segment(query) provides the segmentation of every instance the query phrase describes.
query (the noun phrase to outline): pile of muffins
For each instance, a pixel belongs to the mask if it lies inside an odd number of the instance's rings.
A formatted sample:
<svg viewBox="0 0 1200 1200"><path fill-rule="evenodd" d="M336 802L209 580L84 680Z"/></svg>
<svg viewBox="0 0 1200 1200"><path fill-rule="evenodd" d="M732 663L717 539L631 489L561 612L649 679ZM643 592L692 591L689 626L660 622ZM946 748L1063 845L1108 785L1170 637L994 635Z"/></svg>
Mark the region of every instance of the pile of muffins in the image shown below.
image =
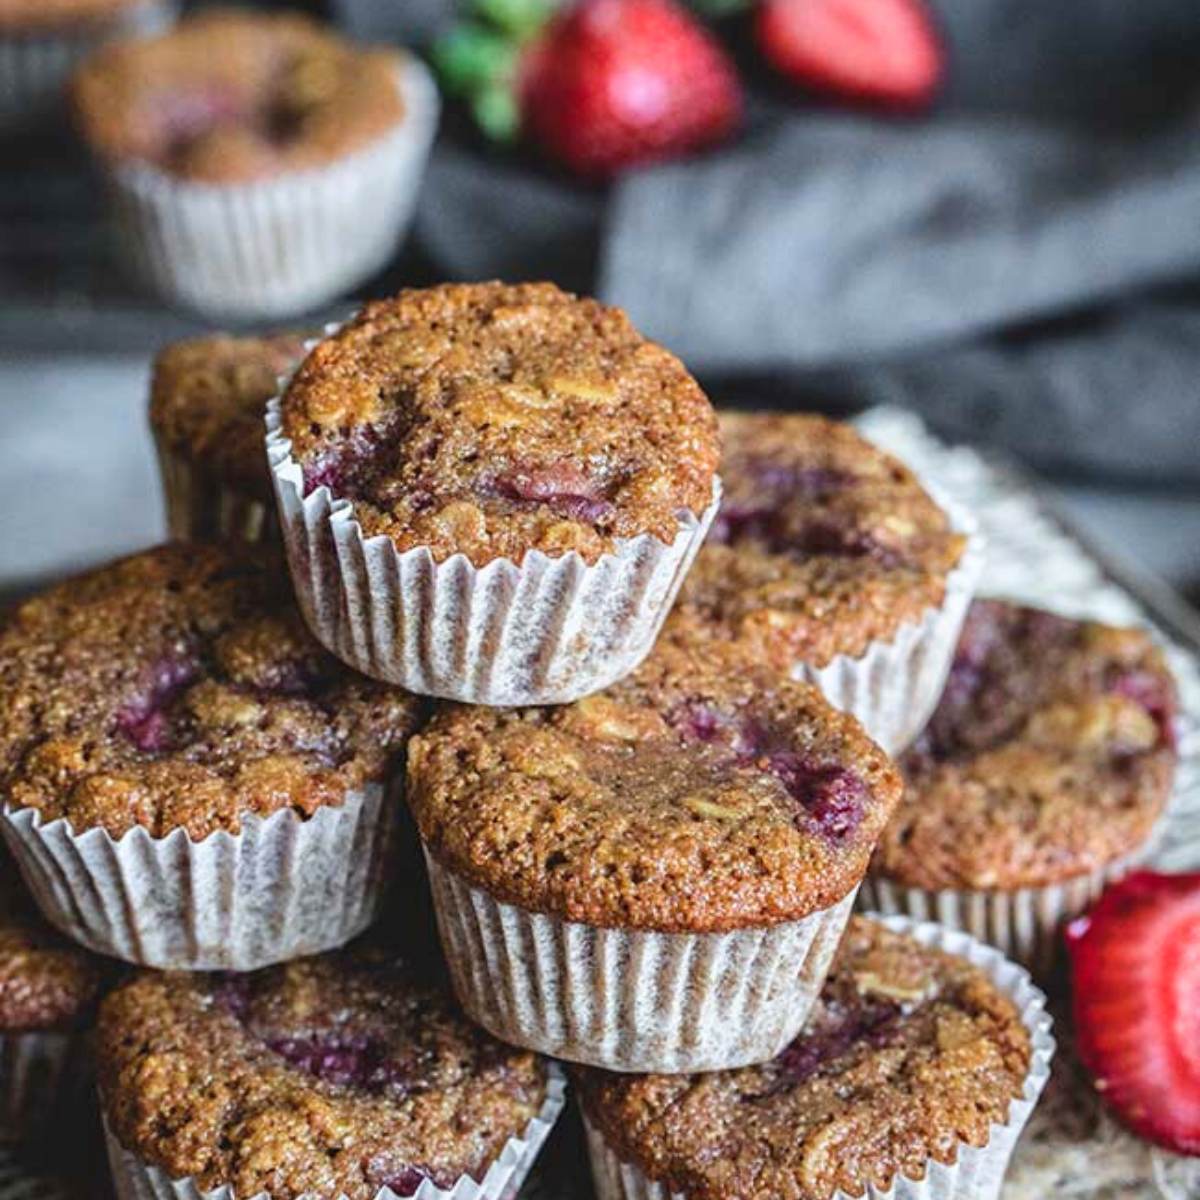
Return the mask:
<svg viewBox="0 0 1200 1200"><path fill-rule="evenodd" d="M411 218L438 117L440 99L431 74L416 56L392 48L356 46L309 17L223 8L205 9L174 24L178 0L5 0L0 6L0 129L41 126L62 97L96 163L129 266L153 292L170 303L222 318L277 318L325 304L384 268Z"/></svg>
<svg viewBox="0 0 1200 1200"><path fill-rule="evenodd" d="M52 588L16 609L0 630L3 836L46 925L13 893L0 935L0 1062L40 1056L57 1070L9 1072L5 1130L27 1133L53 1106L54 1080L79 1076L80 1035L93 1025L99 1103L120 1200L513 1199L572 1093L582 1111L598 1200L723 1200L996 1197L1015 1142L1046 1080L1054 1046L1035 974L1050 970L1061 924L1148 848L1173 784L1175 689L1160 653L1145 635L974 596L983 550L973 522L848 427L813 416L715 412L679 360L640 336L621 312L543 284L410 289L320 333L204 339L167 348L155 366L150 409L173 541ZM424 936L430 899L439 938ZM854 915L857 897L883 913Z"/></svg>

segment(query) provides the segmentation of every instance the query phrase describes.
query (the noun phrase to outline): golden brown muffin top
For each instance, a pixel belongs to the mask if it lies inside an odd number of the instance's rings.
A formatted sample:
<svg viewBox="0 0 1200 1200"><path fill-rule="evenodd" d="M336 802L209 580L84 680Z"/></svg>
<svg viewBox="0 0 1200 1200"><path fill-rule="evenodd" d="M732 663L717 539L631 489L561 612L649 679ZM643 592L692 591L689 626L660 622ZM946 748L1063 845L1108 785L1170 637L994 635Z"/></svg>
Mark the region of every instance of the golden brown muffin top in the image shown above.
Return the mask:
<svg viewBox="0 0 1200 1200"><path fill-rule="evenodd" d="M362 149L394 129L405 116L398 80L402 62L393 51L357 48L328 27L299 14L216 8L198 12L159 37L119 41L96 52L76 73L72 86L74 108L81 131L94 150L109 160L148 163L181 178L208 183L244 182L320 167Z"/></svg>
<svg viewBox="0 0 1200 1200"><path fill-rule="evenodd" d="M150 550L58 585L19 606L0 633L0 689L9 700L0 710L0 786L9 804L36 809L46 821L66 817L76 832L100 826L117 838L138 824L157 837L181 827L196 841L219 829L237 832L244 816L290 809L307 818L323 805L343 803L347 790L388 779L424 709L408 694L357 676L325 652L306 630L292 600L285 567L267 552L178 542Z"/></svg>
<svg viewBox="0 0 1200 1200"><path fill-rule="evenodd" d="M239 337L217 334L173 343L162 350L155 359L151 381L150 422L159 440L179 455L215 474L222 482L269 503L273 499L264 446L266 402L276 393L279 378L293 369L302 356L306 334L287 331L263 337Z"/></svg>
<svg viewBox="0 0 1200 1200"><path fill-rule="evenodd" d="M1145 842L1169 799L1177 758L1174 735L1177 700L1174 683L1161 653L1144 631L1070 619L1042 610L992 600L975 602L969 612L940 704L924 734L901 761L907 784L903 801L880 842L874 866L882 874L913 887L1000 889L1045 885L1099 869Z"/></svg>
<svg viewBox="0 0 1200 1200"><path fill-rule="evenodd" d="M724 497L721 508L679 600L678 613L698 629L742 643L757 656L786 671L797 661L821 667L838 655L861 656L872 640L892 638L901 625L916 621L943 600L947 576L961 558L966 543L906 466L874 447L847 425L808 414L720 413Z"/></svg>
<svg viewBox="0 0 1200 1200"><path fill-rule="evenodd" d="M840 901L861 879L877 837L900 797L897 771L852 718L835 712L813 688L773 677L730 647L678 645L664 638L635 674L602 693L566 706L525 710L446 707L410 746L408 799L427 848L443 865L506 902L595 925L668 931L715 932L795 920Z"/></svg>
<svg viewBox="0 0 1200 1200"><path fill-rule="evenodd" d="M413 1195L425 1178L446 1189L465 1173L481 1180L510 1137L521 1135L547 1099L547 1067L536 1055L502 1045L464 1019L447 996L423 983L418 974L377 951L358 950L299 961L246 975L141 974L111 994L101 1008L97 1040L98 1075L105 1117L121 1145L174 1178L192 1177L205 1190L227 1185L239 1196L269 1195L279 1200L314 1194L369 1200L385 1185L401 1196Z"/></svg>
<svg viewBox="0 0 1200 1200"><path fill-rule="evenodd" d="M619 1158L693 1200L828 1200L838 1189L861 1195L869 1182L884 1188L899 1174L923 1178L930 1159L953 1163L961 1143L982 1147L989 1139L989 1123L1006 1121L1011 1100L1020 1097L1031 1060L1030 1038L1013 1003L978 968L860 916L852 920L817 1005L803 1033L777 1058L760 1066L696 1076L618 1075L589 1069L577 1071L584 1111Z"/></svg>
<svg viewBox="0 0 1200 1200"><path fill-rule="evenodd" d="M0 851L0 1034L31 1032L64 1032L89 1025L107 973L102 960L64 939L43 920L24 887L8 854Z"/></svg>
<svg viewBox="0 0 1200 1200"><path fill-rule="evenodd" d="M700 513L710 504L718 452L715 418L705 396L677 358L639 335L622 311L562 291L550 284L485 283L403 291L395 298L369 304L336 334L317 345L297 372L283 399L283 428L303 469L306 492L327 485L335 498L349 499L366 535L387 534L401 551L426 545L438 562L461 551L478 567L500 556L519 562L530 548L554 555L576 550L589 562L614 549L614 540L649 534L670 543L680 531L680 512Z"/></svg>

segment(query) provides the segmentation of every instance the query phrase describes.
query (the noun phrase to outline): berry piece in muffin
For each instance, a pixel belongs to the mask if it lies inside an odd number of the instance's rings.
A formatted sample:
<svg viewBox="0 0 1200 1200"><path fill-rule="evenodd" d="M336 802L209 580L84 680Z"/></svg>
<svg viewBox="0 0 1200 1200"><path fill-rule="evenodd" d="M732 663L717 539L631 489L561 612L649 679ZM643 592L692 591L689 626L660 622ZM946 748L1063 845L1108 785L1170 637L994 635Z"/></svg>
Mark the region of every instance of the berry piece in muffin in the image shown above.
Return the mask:
<svg viewBox="0 0 1200 1200"><path fill-rule="evenodd" d="M462 552L477 568L501 557L520 563L531 548L553 556L576 550L588 563L615 549L615 540L649 533L669 544L679 535L681 512L702 513L711 503L718 452L715 419L702 391L674 356L640 336L621 311L562 292L552 285L488 283L406 291L391 300L375 302L310 353L282 398L282 428L302 469L306 493L327 486L335 499L350 500L365 535L386 534L400 551L426 546L437 563Z"/></svg>
<svg viewBox="0 0 1200 1200"><path fill-rule="evenodd" d="M466 1022L446 996L379 949L361 947L340 954L307 959L247 975L142 974L114 992L101 1007L97 1043L98 1071L103 1110L111 1133L126 1151L175 1179L191 1178L204 1190L228 1185L237 1196L269 1195L278 1200L317 1195L369 1200L386 1186L399 1196L413 1196L425 1181L447 1189L465 1175L481 1181L510 1138L520 1137L548 1100L548 1065L533 1054L506 1047Z"/></svg>
<svg viewBox="0 0 1200 1200"><path fill-rule="evenodd" d="M1200 1155L1200 969L1200 873L1168 875L1140 871L1108 888L1090 912L1067 927L1073 970L1074 1013L1079 1055L1095 1078L1095 1085L1122 1120L1140 1135L1182 1155Z"/></svg>
<svg viewBox="0 0 1200 1200"><path fill-rule="evenodd" d="M883 1189L900 1175L924 1179L931 1160L952 1163L963 1145L984 1146L992 1124L1007 1121L1011 1101L1020 1097L1032 1058L1030 1036L1014 1004L979 968L864 918L853 918L805 1031L775 1058L760 1065L704 1075L619 1075L590 1070L577 1073L585 1118L616 1157L689 1200L827 1200L839 1190L860 1195L869 1183Z"/></svg>
<svg viewBox="0 0 1200 1200"><path fill-rule="evenodd" d="M16 874L16 867L6 854L0 852L0 1037L30 1033L69 1033L89 1027L108 972L100 959L66 941L43 921Z"/></svg>
<svg viewBox="0 0 1200 1200"><path fill-rule="evenodd" d="M1174 726L1177 704L1174 683L1161 653L1145 632L1063 617L1044 610L990 600L975 602L968 615L939 707L918 742L900 760L906 783L903 801L881 840L873 866L875 872L911 887L1005 889L1047 885L1097 870L1144 844L1170 796L1176 761Z"/></svg>
<svg viewBox="0 0 1200 1200"><path fill-rule="evenodd" d="M892 639L902 625L918 622L926 612L943 604L948 576L964 554L965 541L907 466L871 445L847 425L812 415L726 412L721 414L723 502L704 546L684 586L677 609L681 617L721 637L743 643L764 661L788 671L797 662L820 668L839 655L860 657L873 641Z"/></svg>
<svg viewBox="0 0 1200 1200"><path fill-rule="evenodd" d="M874 843L900 795L896 770L851 718L835 713L813 688L766 675L733 648L665 638L635 674L601 694L563 707L520 710L445 708L410 748L408 797L427 850L442 865L505 902L589 925L669 932L721 932L797 920L843 899L859 882Z"/></svg>
<svg viewBox="0 0 1200 1200"><path fill-rule="evenodd" d="M184 180L218 184L249 182L326 166L367 147L394 129L405 115L398 83L399 59L390 52L359 49L312 20L296 14L267 14L216 8L191 17L160 38L117 43L92 56L72 81L76 118L90 146L108 161L149 164Z"/></svg>
<svg viewBox="0 0 1200 1200"><path fill-rule="evenodd" d="M219 334L169 344L155 359L151 383L150 424L160 445L205 471L226 486L269 504L273 501L263 442L265 405L277 389L279 377L292 369L303 355L304 334L284 332L263 337L235 337Z"/></svg>
<svg viewBox="0 0 1200 1200"><path fill-rule="evenodd" d="M343 801L348 790L389 779L422 712L415 698L355 676L322 650L307 632L293 604L282 565L261 554L213 545L171 544L130 557L57 586L17 607L0 634L0 677L10 701L0 714L0 783L11 807L35 809L46 822L65 817L76 833L98 826L118 838L138 825L157 838L181 827L196 842L219 830L239 832L244 817L290 809L302 817Z"/></svg>

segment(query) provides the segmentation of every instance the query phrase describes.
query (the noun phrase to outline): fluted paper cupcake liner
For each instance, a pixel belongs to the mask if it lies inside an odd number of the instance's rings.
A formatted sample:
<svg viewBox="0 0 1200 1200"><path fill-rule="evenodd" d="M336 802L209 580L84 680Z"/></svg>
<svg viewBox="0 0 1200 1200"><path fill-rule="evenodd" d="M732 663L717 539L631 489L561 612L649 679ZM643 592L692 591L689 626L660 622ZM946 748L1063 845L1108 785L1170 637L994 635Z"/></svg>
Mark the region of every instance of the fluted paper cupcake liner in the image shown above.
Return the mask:
<svg viewBox="0 0 1200 1200"><path fill-rule="evenodd" d="M500 1039L553 1056L615 1071L698 1072L744 1065L773 1057L795 1037L819 993L855 900L853 892L833 906L797 921L725 933L665 933L597 927L502 903L444 867L426 851L439 930L455 991L467 1015Z"/></svg>
<svg viewBox="0 0 1200 1200"><path fill-rule="evenodd" d="M547 1098L540 1111L520 1135L511 1137L479 1182L465 1175L449 1189L439 1187L427 1178L412 1196L411 1200L515 1200L519 1190L564 1107L565 1083L561 1070L552 1064ZM105 1122L105 1130L108 1155L118 1200L240 1200L229 1186L205 1190L192 1179L173 1180L161 1169L146 1163L122 1147ZM373 1200L400 1200L392 1190L384 1187L376 1195ZM270 1200L270 1193L263 1192L248 1200Z"/></svg>
<svg viewBox="0 0 1200 1200"><path fill-rule="evenodd" d="M649 652L718 507L721 484L714 480L713 500L702 515L681 514L679 532L670 545L649 534L617 542L617 549L590 565L575 551L554 558L531 550L520 565L503 558L478 568L460 553L438 564L425 546L400 553L387 535L365 538L350 501L334 499L326 486L304 496L301 470L283 433L278 397L267 409L267 449L289 564L300 607L315 636L334 654L361 672L417 693L476 704L507 706L566 703L606 687L631 672Z"/></svg>
<svg viewBox="0 0 1200 1200"><path fill-rule="evenodd" d="M874 639L862 656L839 655L821 668L797 662L791 670L794 678L815 684L835 707L854 716L872 738L889 754L897 754L908 746L926 725L940 699L967 611L983 568L984 542L973 519L942 498L934 496L949 515L954 528L968 538L962 557L947 578L942 605L931 609L918 621L904 624L890 640Z"/></svg>
<svg viewBox="0 0 1200 1200"><path fill-rule="evenodd" d="M964 931L980 941L993 945L1042 979L1052 971L1061 949L1061 932L1065 924L1088 909L1109 883L1121 878L1152 853L1153 840L1134 853L1116 859L1102 867L1054 884L1002 890L968 889L925 889L906 886L879 874L869 872L859 895L859 908L937 922L949 928Z"/></svg>
<svg viewBox="0 0 1200 1200"><path fill-rule="evenodd" d="M255 544L262 542L278 542L279 536L274 504L231 486L216 473L192 462L158 440L156 445L168 533L171 538L182 540L221 540Z"/></svg>
<svg viewBox="0 0 1200 1200"><path fill-rule="evenodd" d="M49 117L60 109L66 81L76 66L101 44L116 37L149 35L163 29L171 23L178 7L174 0L147 0L107 18L83 24L76 28L23 34L0 32L0 130L8 130Z"/></svg>
<svg viewBox="0 0 1200 1200"><path fill-rule="evenodd" d="M246 971L341 946L367 927L375 915L385 884L385 860L394 824L394 801L378 783L350 793L340 805L324 805L306 820L288 808L264 817L244 816L240 834L219 830L195 842L181 828L157 838L138 825L118 839L99 827L77 834L65 818L44 822L35 810L5 807L0 824L27 883L47 919L70 938L96 952L152 968Z"/></svg>
<svg viewBox="0 0 1200 1200"><path fill-rule="evenodd" d="M993 983L1013 1001L1031 1037L1031 1060L1020 1098L1011 1101L1006 1122L991 1124L988 1141L979 1148L960 1140L952 1164L929 1159L920 1178L898 1175L887 1188L871 1182L857 1198L839 1189L830 1200L969 1200L997 1200L1007 1167L1019 1136L1046 1083L1055 1047L1043 992L1035 987L1024 969L1006 960L1000 953L965 934L930 923L918 923L902 917L884 917L881 922L890 929L914 937L924 945L964 957L987 974ZM623 1163L585 1116L589 1152L597 1200L688 1200L687 1196L649 1178L639 1167Z"/></svg>
<svg viewBox="0 0 1200 1200"><path fill-rule="evenodd" d="M398 77L405 113L396 128L363 150L319 168L248 183L209 184L183 180L147 164L112 164L106 170L117 223L143 276L163 298L214 316L254 319L294 315L332 300L382 268L390 258L411 217L439 112L438 92L429 71L415 58L406 57Z"/></svg>
<svg viewBox="0 0 1200 1200"><path fill-rule="evenodd" d="M0 1033L0 1142L34 1141L51 1129L58 1118L71 1112L71 1107L84 1093L90 1074L85 1035L77 1032L31 1032Z"/></svg>

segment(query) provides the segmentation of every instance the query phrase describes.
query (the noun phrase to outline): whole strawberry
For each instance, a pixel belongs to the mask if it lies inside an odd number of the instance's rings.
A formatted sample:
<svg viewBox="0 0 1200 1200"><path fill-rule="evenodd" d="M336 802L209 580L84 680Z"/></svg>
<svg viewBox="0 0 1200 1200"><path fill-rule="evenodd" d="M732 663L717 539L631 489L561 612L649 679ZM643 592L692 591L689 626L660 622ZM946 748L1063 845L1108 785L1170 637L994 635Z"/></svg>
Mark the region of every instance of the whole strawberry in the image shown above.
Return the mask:
<svg viewBox="0 0 1200 1200"><path fill-rule="evenodd" d="M781 73L807 89L845 99L899 109L914 109L926 106L935 96L944 71L944 53L932 20L921 0L761 0L756 16L755 37L763 56Z"/></svg>
<svg viewBox="0 0 1200 1200"><path fill-rule="evenodd" d="M444 43L438 57L449 85L466 76L456 89L469 97L482 124L501 135L518 131L538 144L550 158L582 177L603 180L629 167L682 154L720 141L736 128L742 109L741 89L732 62L709 32L674 0L581 0L554 16L532 37L524 29L515 53L506 59L498 43L502 31L457 33ZM482 71L456 70L474 54Z"/></svg>

